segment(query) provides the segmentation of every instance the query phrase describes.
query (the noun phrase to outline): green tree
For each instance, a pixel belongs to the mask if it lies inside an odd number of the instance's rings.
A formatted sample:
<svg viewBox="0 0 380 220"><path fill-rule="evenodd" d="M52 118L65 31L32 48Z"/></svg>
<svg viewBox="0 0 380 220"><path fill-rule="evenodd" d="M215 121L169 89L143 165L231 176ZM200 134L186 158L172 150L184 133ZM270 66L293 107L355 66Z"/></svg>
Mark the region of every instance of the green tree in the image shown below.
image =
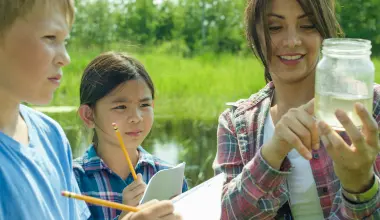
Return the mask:
<svg viewBox="0 0 380 220"><path fill-rule="evenodd" d="M338 8L339 14L339 19L346 36L352 38L362 38L371 40L373 48L372 50L374 55L380 55L380 0L340 0L340 7Z"/></svg>
<svg viewBox="0 0 380 220"><path fill-rule="evenodd" d="M121 9L116 22L117 22L118 26L117 28L118 38L124 40L128 40L139 43L143 45L149 45L155 42L156 22L157 7L153 4L153 0L137 0L135 1L129 1L118 7Z"/></svg>
<svg viewBox="0 0 380 220"><path fill-rule="evenodd" d="M247 50L246 41L244 37L244 25L243 21L245 1L235 0L164 0L162 4L155 5L152 0L76 0L77 13L72 33L73 40L84 46L95 45L103 47L111 43L128 41L139 44L143 47L150 47L163 44L163 51L173 50L184 51L182 54L209 52L223 53L228 52L236 53ZM368 39L372 41L374 55L380 55L380 0L339 0L337 10L339 20L347 37Z"/></svg>
<svg viewBox="0 0 380 220"><path fill-rule="evenodd" d="M96 0L88 1L84 2L79 0L75 0L77 14L76 12L75 22L71 34L74 40L74 41L78 41L81 45L86 46L95 45L99 46L104 47L108 44L114 41L116 36L113 34L116 28L115 15L112 11L112 5L106 0Z"/></svg>

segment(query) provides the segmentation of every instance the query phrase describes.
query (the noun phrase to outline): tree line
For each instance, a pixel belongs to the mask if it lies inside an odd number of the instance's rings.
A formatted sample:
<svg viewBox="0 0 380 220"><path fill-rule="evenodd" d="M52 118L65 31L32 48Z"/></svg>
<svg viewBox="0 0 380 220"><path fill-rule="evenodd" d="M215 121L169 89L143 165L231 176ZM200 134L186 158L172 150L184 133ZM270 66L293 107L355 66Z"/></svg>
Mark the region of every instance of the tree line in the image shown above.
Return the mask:
<svg viewBox="0 0 380 220"><path fill-rule="evenodd" d="M173 52L185 55L191 55L203 52L224 53L243 53L249 51L244 36L244 9L246 1L240 0L165 0L158 5L152 0L76 0L76 19L72 33L72 42L78 45L107 47L111 43L131 43L146 47L154 47L165 52ZM380 55L380 0L338 0L337 15L346 37L364 38L372 41L374 55Z"/></svg>

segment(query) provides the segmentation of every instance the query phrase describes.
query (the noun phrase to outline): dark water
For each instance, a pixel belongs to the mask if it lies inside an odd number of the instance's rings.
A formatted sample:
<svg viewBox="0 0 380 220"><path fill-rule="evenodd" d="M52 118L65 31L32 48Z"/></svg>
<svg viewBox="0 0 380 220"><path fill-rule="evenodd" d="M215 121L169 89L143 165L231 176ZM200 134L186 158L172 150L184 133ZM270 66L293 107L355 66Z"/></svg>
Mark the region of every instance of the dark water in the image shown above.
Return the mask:
<svg viewBox="0 0 380 220"><path fill-rule="evenodd" d="M171 119L155 119L154 125L151 132L142 145L147 151L170 163L175 164L182 162L186 162L185 174L190 187L198 185L213 176L212 163L215 157L216 151L216 138L217 120L203 121ZM89 140L89 132L85 129L77 116L73 113L67 114L48 114L61 124L65 131L71 144L74 158L80 156L88 146Z"/></svg>

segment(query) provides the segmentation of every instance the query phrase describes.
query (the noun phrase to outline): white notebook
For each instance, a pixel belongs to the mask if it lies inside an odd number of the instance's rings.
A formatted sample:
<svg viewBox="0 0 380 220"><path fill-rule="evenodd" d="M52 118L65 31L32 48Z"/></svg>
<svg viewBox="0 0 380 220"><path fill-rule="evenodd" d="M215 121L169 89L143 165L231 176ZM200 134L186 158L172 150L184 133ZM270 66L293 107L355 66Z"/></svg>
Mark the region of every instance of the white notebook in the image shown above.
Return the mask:
<svg viewBox="0 0 380 220"><path fill-rule="evenodd" d="M225 181L225 175L222 173L214 177L197 186L186 192L172 199L174 204L175 212L181 214L183 220L220 220L221 214L221 200L223 185Z"/></svg>
<svg viewBox="0 0 380 220"><path fill-rule="evenodd" d="M185 163L182 163L172 168L158 171L149 181L147 187L143 196L140 202L142 204L154 199L161 200L169 200L174 197L182 193L182 189L184 178Z"/></svg>

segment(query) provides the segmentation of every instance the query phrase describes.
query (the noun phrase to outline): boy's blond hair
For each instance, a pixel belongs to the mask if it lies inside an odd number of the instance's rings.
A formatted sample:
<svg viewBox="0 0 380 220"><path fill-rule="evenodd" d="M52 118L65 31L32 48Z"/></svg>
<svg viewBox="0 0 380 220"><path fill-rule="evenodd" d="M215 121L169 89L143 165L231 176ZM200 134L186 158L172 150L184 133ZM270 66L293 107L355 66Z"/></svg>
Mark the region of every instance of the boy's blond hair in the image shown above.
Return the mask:
<svg viewBox="0 0 380 220"><path fill-rule="evenodd" d="M71 27L73 23L74 19L74 0L0 0L0 38L2 37L9 27L11 27L14 21L20 17L24 17L32 10L36 3L41 3L39 4L47 5L53 3L59 4L65 14L67 23Z"/></svg>

